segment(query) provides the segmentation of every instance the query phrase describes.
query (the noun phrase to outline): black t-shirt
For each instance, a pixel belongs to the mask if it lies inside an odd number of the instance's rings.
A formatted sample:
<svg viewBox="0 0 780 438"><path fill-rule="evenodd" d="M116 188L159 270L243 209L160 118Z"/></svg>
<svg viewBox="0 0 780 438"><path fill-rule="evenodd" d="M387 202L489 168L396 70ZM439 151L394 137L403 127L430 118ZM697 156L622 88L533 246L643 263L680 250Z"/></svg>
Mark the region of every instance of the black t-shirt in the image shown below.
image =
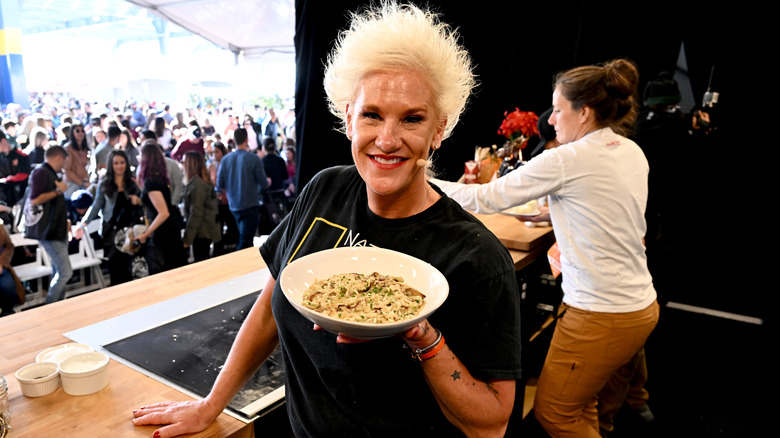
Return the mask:
<svg viewBox="0 0 780 438"><path fill-rule="evenodd" d="M167 206L170 216L153 233L152 238L156 245L172 246L172 248L165 247L160 249L165 252L174 251L181 248L181 240L182 218L178 207L174 207L171 202L171 193L170 186L165 183L160 176L152 176L145 179L141 198L143 203L146 219L150 225L158 214L149 196L150 192L157 191L161 192Z"/></svg>
<svg viewBox="0 0 780 438"><path fill-rule="evenodd" d="M64 196L60 194L47 202L45 208L50 208L49 223L45 240L66 240L68 232L68 215L66 202ZM49 164L44 162L38 165L31 173L29 179L29 198L34 199L44 193L54 191L57 187L56 183L60 178Z"/></svg>
<svg viewBox="0 0 780 438"><path fill-rule="evenodd" d="M161 192L168 207L170 213L172 213L171 202L171 194L169 186L163 181L161 177L156 176L152 176L145 179L142 195L142 200L147 218L150 223L154 220L158 213L153 204L149 195L150 192L157 191Z"/></svg>
<svg viewBox="0 0 780 438"><path fill-rule="evenodd" d="M368 208L365 184L353 165L324 170L308 184L290 213L259 250L274 278L278 278L285 265L304 255L333 247L370 245L403 252L429 262L444 274L450 285L449 299L428 320L443 333L447 343L472 374L481 379L517 379L521 378L519 294L513 264L506 248L480 222L445 195L432 207L412 217L400 219L388 219L377 216ZM312 330L312 323L299 314L285 299L278 281L272 297L273 311L278 327L286 377L286 402L295 436L458 436L462 435L444 417L425 380L419 363L413 361L400 338L392 337L359 344L336 344L334 334Z"/></svg>
<svg viewBox="0 0 780 438"><path fill-rule="evenodd" d="M265 174L266 172L267 177L271 178L271 183L268 189L270 191L274 191L283 190L285 187L285 182L288 178L288 175L286 163L283 158L275 154L268 154L262 158Z"/></svg>

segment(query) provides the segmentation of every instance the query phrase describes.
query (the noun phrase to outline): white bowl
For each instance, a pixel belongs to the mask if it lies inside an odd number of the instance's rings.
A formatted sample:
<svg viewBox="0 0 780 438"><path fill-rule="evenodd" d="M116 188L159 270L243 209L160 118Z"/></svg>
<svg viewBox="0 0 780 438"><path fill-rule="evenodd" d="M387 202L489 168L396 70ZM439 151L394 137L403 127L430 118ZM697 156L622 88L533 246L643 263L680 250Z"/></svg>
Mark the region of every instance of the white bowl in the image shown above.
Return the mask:
<svg viewBox="0 0 780 438"><path fill-rule="evenodd" d="M449 288L447 280L435 267L424 261L396 251L372 247L344 247L320 251L297 259L284 268L280 276L280 287L291 305L305 317L331 333L341 333L354 338L374 339L392 336L404 332L429 316L442 305L448 296ZM425 303L419 314L411 319L388 323L366 323L347 321L319 313L302 305L302 298L308 287L318 280L323 280L340 273L359 273L369 275L375 272L384 275L398 276L403 278L403 282L425 295Z"/></svg>
<svg viewBox="0 0 780 438"><path fill-rule="evenodd" d="M97 392L105 387L108 383L108 373L109 357L103 353L97 352L90 352L77 354L66 359L59 363L58 368L64 391L71 395L85 395Z"/></svg>
<svg viewBox="0 0 780 438"><path fill-rule="evenodd" d="M68 343L45 349L36 356L36 362L52 362L56 364L73 355L81 353L95 351L89 345L77 343Z"/></svg>
<svg viewBox="0 0 780 438"><path fill-rule="evenodd" d="M41 362L26 365L16 371L15 376L20 385L21 390L23 395L29 397L39 397L47 395L53 392L59 387L60 379L58 371L57 364L52 362Z"/></svg>

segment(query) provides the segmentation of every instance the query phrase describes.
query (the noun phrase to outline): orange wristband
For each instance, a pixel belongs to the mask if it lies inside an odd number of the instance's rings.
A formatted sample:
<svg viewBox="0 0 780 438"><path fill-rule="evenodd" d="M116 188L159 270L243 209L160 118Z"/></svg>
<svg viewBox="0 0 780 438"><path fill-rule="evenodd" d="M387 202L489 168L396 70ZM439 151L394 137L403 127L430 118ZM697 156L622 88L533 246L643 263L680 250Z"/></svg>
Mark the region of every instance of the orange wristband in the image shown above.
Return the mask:
<svg viewBox="0 0 780 438"><path fill-rule="evenodd" d="M440 342L431 350L417 357L421 361L423 361L429 359L435 356L444 348L445 342L444 338L442 335Z"/></svg>
<svg viewBox="0 0 780 438"><path fill-rule="evenodd" d="M444 344L444 340L443 336L440 331L436 330L437 334L436 340L430 345L422 349L417 349L412 352L411 356L419 361L422 361L433 357L440 352L443 348Z"/></svg>

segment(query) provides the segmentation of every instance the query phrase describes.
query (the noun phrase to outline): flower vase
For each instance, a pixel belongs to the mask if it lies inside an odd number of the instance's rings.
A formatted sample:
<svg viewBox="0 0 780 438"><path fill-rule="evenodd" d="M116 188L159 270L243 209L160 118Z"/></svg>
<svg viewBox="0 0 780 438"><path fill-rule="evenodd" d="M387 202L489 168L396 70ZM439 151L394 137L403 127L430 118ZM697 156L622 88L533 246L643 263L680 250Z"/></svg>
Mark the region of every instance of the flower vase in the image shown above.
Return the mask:
<svg viewBox="0 0 780 438"><path fill-rule="evenodd" d="M522 148L525 143L525 139L522 137L509 141L508 141L504 147L505 152L503 161L499 169L499 177L503 176L514 170L518 167L522 165Z"/></svg>

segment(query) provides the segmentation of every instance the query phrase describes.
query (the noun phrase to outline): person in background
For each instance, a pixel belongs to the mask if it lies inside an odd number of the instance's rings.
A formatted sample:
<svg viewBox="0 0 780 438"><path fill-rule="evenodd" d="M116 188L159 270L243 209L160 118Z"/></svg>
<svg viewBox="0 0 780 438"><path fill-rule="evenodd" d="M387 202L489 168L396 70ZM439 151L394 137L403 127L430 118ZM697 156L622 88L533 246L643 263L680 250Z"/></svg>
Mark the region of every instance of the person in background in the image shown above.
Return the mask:
<svg viewBox="0 0 780 438"><path fill-rule="evenodd" d="M264 152L262 159L265 172L267 177L270 178L270 184L268 189L268 193L275 194L281 194L285 188L285 184L288 180L289 176L287 169L287 165L284 160L277 153L275 141L269 137L265 137L262 142L262 148Z"/></svg>
<svg viewBox="0 0 780 438"><path fill-rule="evenodd" d="M43 163L45 160L45 153L50 137L46 129L38 126L35 126L30 133L30 140L29 144L25 150L24 153L28 156L30 165L33 166Z"/></svg>
<svg viewBox="0 0 780 438"><path fill-rule="evenodd" d="M111 124L107 130L107 137L97 145L92 156L92 160L91 167L94 174L99 176L103 170L107 167L108 162L107 158L110 153L116 146L118 144L121 133L121 128L115 124Z"/></svg>
<svg viewBox="0 0 780 438"><path fill-rule="evenodd" d="M268 108L268 115L263 121L261 133L262 137L271 137L278 146L280 141L284 142L285 138L284 135L284 131L278 116L273 108Z"/></svg>
<svg viewBox="0 0 780 438"><path fill-rule="evenodd" d="M649 270L653 278L654 286L658 293L658 302L662 307L668 300L663 293L668 290L669 273L675 268L668 264L672 254L671 241L681 241L685 239L670 239L675 227L674 213L680 208L674 204L681 182L675 179L686 171L677 167L679 160L669 160L668 149L684 151L690 140L687 132L689 124L688 116L680 108L681 95L678 84L669 72L661 72L652 80L648 82L643 92L644 104L640 110L636 132L634 137L647 158L650 169L648 180L648 197L645 215L647 226L645 241ZM644 346L630 361L620 368L604 386L598 396L599 425L603 436L613 432L615 417L624 405L640 420L647 423L652 422L655 418L648 404L650 394L644 386L649 376Z"/></svg>
<svg viewBox="0 0 780 438"><path fill-rule="evenodd" d="M18 126L18 125L15 121L11 120L4 120L2 125L6 135L6 138L14 149L18 146L16 139Z"/></svg>
<svg viewBox="0 0 780 438"><path fill-rule="evenodd" d="M170 106L169 104L165 104L162 112L158 114L158 117L163 119L164 120L166 124L170 124L173 122L174 118L170 111ZM150 129L152 128L147 128Z"/></svg>
<svg viewBox="0 0 780 438"><path fill-rule="evenodd" d="M349 30L342 33L325 70L325 87L331 108L350 142L354 165L334 167L321 172L304 188L294 209L259 249L272 275L243 324L224 366L208 397L194 402L163 402L135 410L135 425L168 425L157 430L154 435L164 438L206 429L277 345L285 362L285 399L293 436L430 436L504 436L514 404L516 379L520 378L519 292L514 267L506 247L475 218L425 180L430 155L455 126L475 83L469 56L458 43L459 37L430 11L386 1L361 15L355 14ZM396 336L364 342L319 330L288 303L276 280L288 263L308 254L346 244L309 229L316 224L331 223L337 233L359 233L365 244L403 252L432 264L447 278L450 288L447 303L428 319ZM405 347L414 351L425 349L430 353L411 357Z"/></svg>
<svg viewBox="0 0 780 438"><path fill-rule="evenodd" d="M86 134L83 125L77 124L72 127L70 132L69 141L63 146L68 154L64 169L65 178L64 179L69 188L64 192L67 200L74 192L81 189L87 189L90 185L89 174L88 170L90 162L88 154L89 150L87 143Z"/></svg>
<svg viewBox="0 0 780 438"><path fill-rule="evenodd" d="M187 125L184 119L184 113L180 111L175 113L175 120L167 124L172 132L182 129L186 129ZM168 145L163 145L166 146Z"/></svg>
<svg viewBox="0 0 780 438"><path fill-rule="evenodd" d="M254 121L253 117L249 114L244 115L243 126L245 130L246 128L248 139L248 146L250 151L254 153L262 146L261 136L261 132L262 128L260 124Z"/></svg>
<svg viewBox="0 0 780 438"><path fill-rule="evenodd" d="M137 169L139 164L138 160L139 150L135 138L130 130L126 128L122 128L117 148L125 152L127 158L128 170L133 172Z"/></svg>
<svg viewBox="0 0 780 438"><path fill-rule="evenodd" d="M78 189L69 196L65 196L68 221L72 225L80 223L94 200L94 198L90 191L82 189ZM80 243L78 238L69 239L68 246L69 254L77 254L80 250ZM76 233L76 229L71 228L71 232L74 237Z"/></svg>
<svg viewBox="0 0 780 438"><path fill-rule="evenodd" d="M168 127L167 123L164 118L159 117L155 119L153 128L148 129L154 132L158 143L166 150L170 149L171 140L173 136L172 130Z"/></svg>
<svg viewBox="0 0 780 438"><path fill-rule="evenodd" d="M94 146L91 147L91 155L93 155L99 144L106 140L107 136L107 134L105 130L101 129L96 129L93 133Z"/></svg>
<svg viewBox="0 0 780 438"><path fill-rule="evenodd" d="M133 130L139 127L143 128L146 121L143 109L140 107L136 101L131 99L128 103L127 110L127 115L131 123L131 127Z"/></svg>
<svg viewBox="0 0 780 438"><path fill-rule="evenodd" d="M53 139L60 145L63 146L70 141L70 132L73 125L69 122L65 122L60 124L56 130L56 135Z"/></svg>
<svg viewBox="0 0 780 438"><path fill-rule="evenodd" d="M236 222L234 217L230 211L226 193L222 190L215 187L218 203L218 221L222 236L221 240L214 243L214 256L221 255L227 253L229 248L233 248L238 241L239 235ZM211 153L211 157L208 163L208 170L211 181L216 182L220 163L223 157L227 154L227 150L222 142L217 141L212 144Z"/></svg>
<svg viewBox="0 0 780 438"><path fill-rule="evenodd" d="M148 108L146 111L145 120L142 126L140 125L135 128L137 129L130 129L133 131L138 132L146 130L154 129L155 120L157 117L157 111L153 108Z"/></svg>
<svg viewBox="0 0 780 438"><path fill-rule="evenodd" d="M191 151L197 152L204 156L205 156L204 142L202 136L202 132L196 120L192 119L187 135L182 137L178 143L171 152L170 157L180 163L183 161L185 153Z"/></svg>
<svg viewBox="0 0 780 438"><path fill-rule="evenodd" d="M533 150L529 153L526 159L524 154L524 159L529 160L547 150L560 146L560 143L557 139L554 127L549 124L549 119L552 113L553 108L550 108L543 113L539 117L537 124L537 129L539 133L539 141Z"/></svg>
<svg viewBox="0 0 780 438"><path fill-rule="evenodd" d="M5 225L0 224L0 317L6 316L15 313L14 306L24 303L26 296L26 291L15 272L12 265L12 261L15 248Z"/></svg>
<svg viewBox="0 0 780 438"><path fill-rule="evenodd" d="M173 213L174 207L171 202L171 192L169 188L170 181L167 170L166 161L161 149L156 143L146 141L141 148L141 158L138 177L142 184L142 199L146 218L149 224L145 232L135 237L142 243L147 243L146 255L150 275L176 268L186 264L186 259L182 244L180 231L182 227L179 215Z"/></svg>
<svg viewBox="0 0 780 438"><path fill-rule="evenodd" d="M183 173L181 169L180 163L164 155L166 166L168 173L171 186L171 201L174 207L177 207L175 210L178 211L178 207L180 205L183 193ZM154 132L152 131L143 131L140 136L140 143L143 147L144 143L150 142L158 145L164 153L165 150L163 146L159 144ZM140 170L140 164L135 173L138 174Z"/></svg>
<svg viewBox="0 0 780 438"><path fill-rule="evenodd" d="M238 116L234 116L230 111L226 115L226 122L224 128L221 133L223 135L228 139L232 139L234 135L235 130L240 127L239 120Z"/></svg>
<svg viewBox="0 0 780 438"><path fill-rule="evenodd" d="M89 122L84 124L85 129L86 133L88 146L89 146L90 154L100 142L95 139L95 133L101 129L100 124L100 118L91 118Z"/></svg>
<svg viewBox="0 0 780 438"><path fill-rule="evenodd" d="M221 228L217 222L218 212L218 202L214 186L212 183L202 155L193 151L185 152L184 165L184 177L185 181L184 198L184 213L185 225L183 241L185 248L192 247L194 262L209 259L211 245L221 240Z"/></svg>
<svg viewBox="0 0 780 438"><path fill-rule="evenodd" d="M261 220L260 231L261 235L269 234L272 229L287 215L287 205L285 193L286 183L289 178L285 161L277 154L276 143L271 137L265 137L262 142L262 146L258 150L258 155L262 160L265 173L269 180L269 187L261 192L264 209L264 216Z"/></svg>
<svg viewBox="0 0 780 438"><path fill-rule="evenodd" d="M74 232L74 237L80 239L90 222L101 216L101 233L105 258L107 259L110 278L112 286L132 280L132 256L116 249L115 238L117 231L141 222L142 210L141 190L134 180L133 175L128 165L128 157L124 151L115 148L109 155L108 160L110 164L97 185L97 191L92 204Z"/></svg>
<svg viewBox="0 0 780 438"><path fill-rule="evenodd" d="M45 250L49 257L53 272L45 302L49 304L63 299L66 285L73 273L69 257L68 244L68 235L70 231L70 224L68 220L66 203L63 193L68 188L66 183L62 181L58 175L63 169L67 156L65 149L55 144L47 149L45 155L45 161L37 166L32 172L29 178L29 197L27 201L33 206L49 210L48 220L45 215L39 221L47 221L39 225L42 235L29 235L29 230L26 230L27 237L37 239L40 246Z"/></svg>
<svg viewBox="0 0 780 438"><path fill-rule="evenodd" d="M211 124L211 120L210 117L204 117L202 123L202 128L203 135L204 137L208 137L213 136L216 132L216 128Z"/></svg>
<svg viewBox="0 0 780 438"><path fill-rule="evenodd" d="M551 221L561 254L563 300L564 312L558 320L537 387L533 411L540 424L553 437L600 437L596 395L614 373L640 350L658 321L659 309L643 243L646 227L644 214L648 192L648 163L640 147L628 138L635 125L638 105L636 100L639 72L629 60L619 59L600 65L578 67L556 75L552 96L553 110L549 120L561 145L546 151L527 162L523 167L487 184L460 184L437 180L436 184L467 209L479 213L495 213L547 195L550 206L543 214L522 220Z"/></svg>
<svg viewBox="0 0 780 438"><path fill-rule="evenodd" d="M28 179L31 168L29 161L29 157L17 148L12 147L5 133L0 132L0 184L2 187L2 198L0 201L4 201L11 207L23 199L24 193L28 185Z"/></svg>
<svg viewBox="0 0 780 438"><path fill-rule="evenodd" d="M260 192L268 187L269 183L264 171L261 159L248 149L247 131L241 127L234 131L234 139L237 145L236 150L227 154L222 158L217 175L217 187L226 194L230 210L236 221L239 232L239 240L237 249L252 247L260 220Z"/></svg>
<svg viewBox="0 0 780 438"><path fill-rule="evenodd" d="M297 193L295 181L296 171L296 164L295 147L288 145L285 150L286 162L288 174L288 179L286 182L285 195L287 199L287 205L288 209L292 207ZM288 136L288 144L290 139Z"/></svg>
<svg viewBox="0 0 780 438"><path fill-rule="evenodd" d="M215 182L216 180L220 162L221 160L227 152L224 144L218 141L212 142L211 148L209 152L209 158L206 164L209 174L211 181Z"/></svg>
<svg viewBox="0 0 780 438"><path fill-rule="evenodd" d="M29 155L26 149L34 144L33 137L33 129L37 127L45 128L45 124L40 113L33 113L19 121L20 129L18 130L16 139L18 146Z"/></svg>
<svg viewBox="0 0 780 438"><path fill-rule="evenodd" d="M66 203L68 214L68 219L71 224L77 224L81 222L84 216L93 203L94 202L94 198L90 191L84 189L80 189L73 192L73 193L70 197L66 197Z"/></svg>

